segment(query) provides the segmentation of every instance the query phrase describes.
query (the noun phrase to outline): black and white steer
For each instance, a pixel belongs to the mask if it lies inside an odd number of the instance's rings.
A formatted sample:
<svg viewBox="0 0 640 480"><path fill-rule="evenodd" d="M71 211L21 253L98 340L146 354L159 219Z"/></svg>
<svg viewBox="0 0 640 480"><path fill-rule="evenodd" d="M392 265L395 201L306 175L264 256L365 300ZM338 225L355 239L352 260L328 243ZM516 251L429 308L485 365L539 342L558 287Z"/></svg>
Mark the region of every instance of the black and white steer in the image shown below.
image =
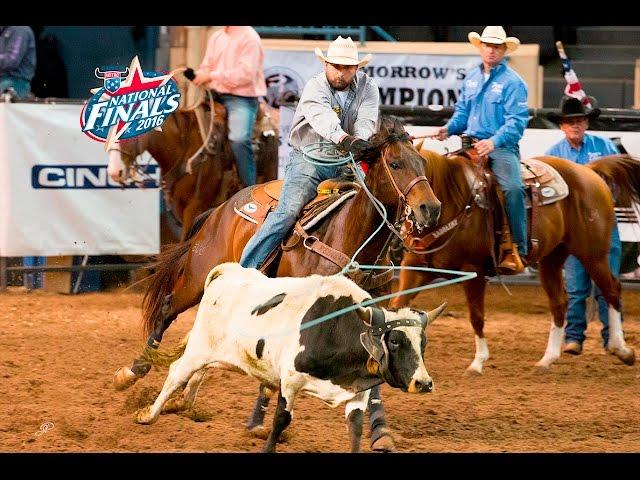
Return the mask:
<svg viewBox="0 0 640 480"><path fill-rule="evenodd" d="M193 327L187 339L171 354L166 354L169 360L179 359L171 364L163 389L154 403L137 412L136 421L143 424L155 423L161 411L175 411L177 401L184 409L192 406L207 366L243 372L280 391L272 430L263 451L274 452L279 435L290 424L295 397L301 392L316 396L332 407L346 401L345 415L347 419L352 451L359 451L363 417L367 404L370 388L384 382L409 393L423 393L432 391L433 383L423 363L427 325L443 312L446 304L428 313L406 308L396 312L372 307L361 307L308 328L300 329L305 323L371 298L368 293L343 275L269 278L254 269L246 269L235 263L225 263L216 267L209 273ZM181 398L169 399L173 392L187 384Z"/></svg>

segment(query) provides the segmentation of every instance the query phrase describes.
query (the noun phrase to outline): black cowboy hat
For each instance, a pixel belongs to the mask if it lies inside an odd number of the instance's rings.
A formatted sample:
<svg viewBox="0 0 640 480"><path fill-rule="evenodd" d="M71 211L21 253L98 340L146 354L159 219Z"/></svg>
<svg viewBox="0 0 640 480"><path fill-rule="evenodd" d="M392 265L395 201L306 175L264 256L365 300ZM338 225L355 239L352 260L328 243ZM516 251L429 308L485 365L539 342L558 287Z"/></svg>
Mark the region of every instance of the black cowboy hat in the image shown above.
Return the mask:
<svg viewBox="0 0 640 480"><path fill-rule="evenodd" d="M576 98L564 96L563 97L560 102L559 111L555 111L548 113L547 118L553 122L558 123L564 118L579 117L586 116L589 120L597 118L601 114L601 110L597 107L595 98L590 96L588 97L593 108L589 109L582 102Z"/></svg>

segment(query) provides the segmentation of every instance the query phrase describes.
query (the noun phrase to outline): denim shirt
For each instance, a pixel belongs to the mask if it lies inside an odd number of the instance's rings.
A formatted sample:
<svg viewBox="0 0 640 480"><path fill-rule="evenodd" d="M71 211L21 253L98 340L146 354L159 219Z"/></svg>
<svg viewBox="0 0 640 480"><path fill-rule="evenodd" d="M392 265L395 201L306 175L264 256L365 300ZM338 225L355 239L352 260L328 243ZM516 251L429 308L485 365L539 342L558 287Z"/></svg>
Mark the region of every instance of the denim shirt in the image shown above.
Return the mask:
<svg viewBox="0 0 640 480"><path fill-rule="evenodd" d="M16 77L31 81L35 73L36 58L34 33L29 26L6 26L0 33L0 77Z"/></svg>
<svg viewBox="0 0 640 480"><path fill-rule="evenodd" d="M528 89L524 81L514 70L507 66L507 62L504 58L500 63L491 69L489 76L485 83L482 64L470 71L463 84L459 100L456 104L454 114L446 126L449 134L452 135L464 133L482 139L491 139L496 148L512 148L517 146L524 133L529 118L527 101Z"/></svg>
<svg viewBox="0 0 640 480"><path fill-rule="evenodd" d="M582 144L579 149L574 148L565 138L548 149L544 154L564 158L580 164L584 165L598 158L609 155L615 155L620 153L614 144L610 139L589 134L585 134L583 140Z"/></svg>
<svg viewBox="0 0 640 480"><path fill-rule="evenodd" d="M289 144L293 147L298 149L311 143L329 140L334 143L338 143L341 137L347 133L365 140L369 139L376 131L379 113L379 92L377 84L362 70L358 70L351 86L353 99L347 101L348 105L345 112L340 112L337 96L329 84L324 71L312 77L305 86L293 117L289 138Z"/></svg>

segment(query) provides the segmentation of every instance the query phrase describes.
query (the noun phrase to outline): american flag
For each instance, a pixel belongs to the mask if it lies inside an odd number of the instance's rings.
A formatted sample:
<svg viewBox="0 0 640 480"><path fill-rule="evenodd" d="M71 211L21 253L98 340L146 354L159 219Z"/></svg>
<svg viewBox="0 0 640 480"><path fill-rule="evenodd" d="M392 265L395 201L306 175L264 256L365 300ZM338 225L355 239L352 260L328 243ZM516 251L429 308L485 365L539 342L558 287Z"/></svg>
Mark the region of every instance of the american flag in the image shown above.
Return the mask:
<svg viewBox="0 0 640 480"><path fill-rule="evenodd" d="M562 42L558 41L556 44L562 63L564 77L567 83L565 90L565 95L576 98L582 102L585 107L592 108L593 107L589 98L584 91L580 83L576 74L572 68L569 60L563 48Z"/></svg>

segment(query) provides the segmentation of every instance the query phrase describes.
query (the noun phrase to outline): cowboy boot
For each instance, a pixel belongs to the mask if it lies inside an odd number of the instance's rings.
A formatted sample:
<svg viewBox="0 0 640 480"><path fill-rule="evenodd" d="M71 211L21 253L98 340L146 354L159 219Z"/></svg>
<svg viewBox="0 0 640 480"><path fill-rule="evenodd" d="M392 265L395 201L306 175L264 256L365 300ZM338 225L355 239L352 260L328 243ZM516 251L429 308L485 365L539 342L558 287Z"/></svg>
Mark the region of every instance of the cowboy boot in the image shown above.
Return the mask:
<svg viewBox="0 0 640 480"><path fill-rule="evenodd" d="M498 267L499 272L505 274L515 274L522 273L525 267L524 263L519 254L518 249L516 244L512 243L510 248L506 249L502 253L502 259Z"/></svg>

